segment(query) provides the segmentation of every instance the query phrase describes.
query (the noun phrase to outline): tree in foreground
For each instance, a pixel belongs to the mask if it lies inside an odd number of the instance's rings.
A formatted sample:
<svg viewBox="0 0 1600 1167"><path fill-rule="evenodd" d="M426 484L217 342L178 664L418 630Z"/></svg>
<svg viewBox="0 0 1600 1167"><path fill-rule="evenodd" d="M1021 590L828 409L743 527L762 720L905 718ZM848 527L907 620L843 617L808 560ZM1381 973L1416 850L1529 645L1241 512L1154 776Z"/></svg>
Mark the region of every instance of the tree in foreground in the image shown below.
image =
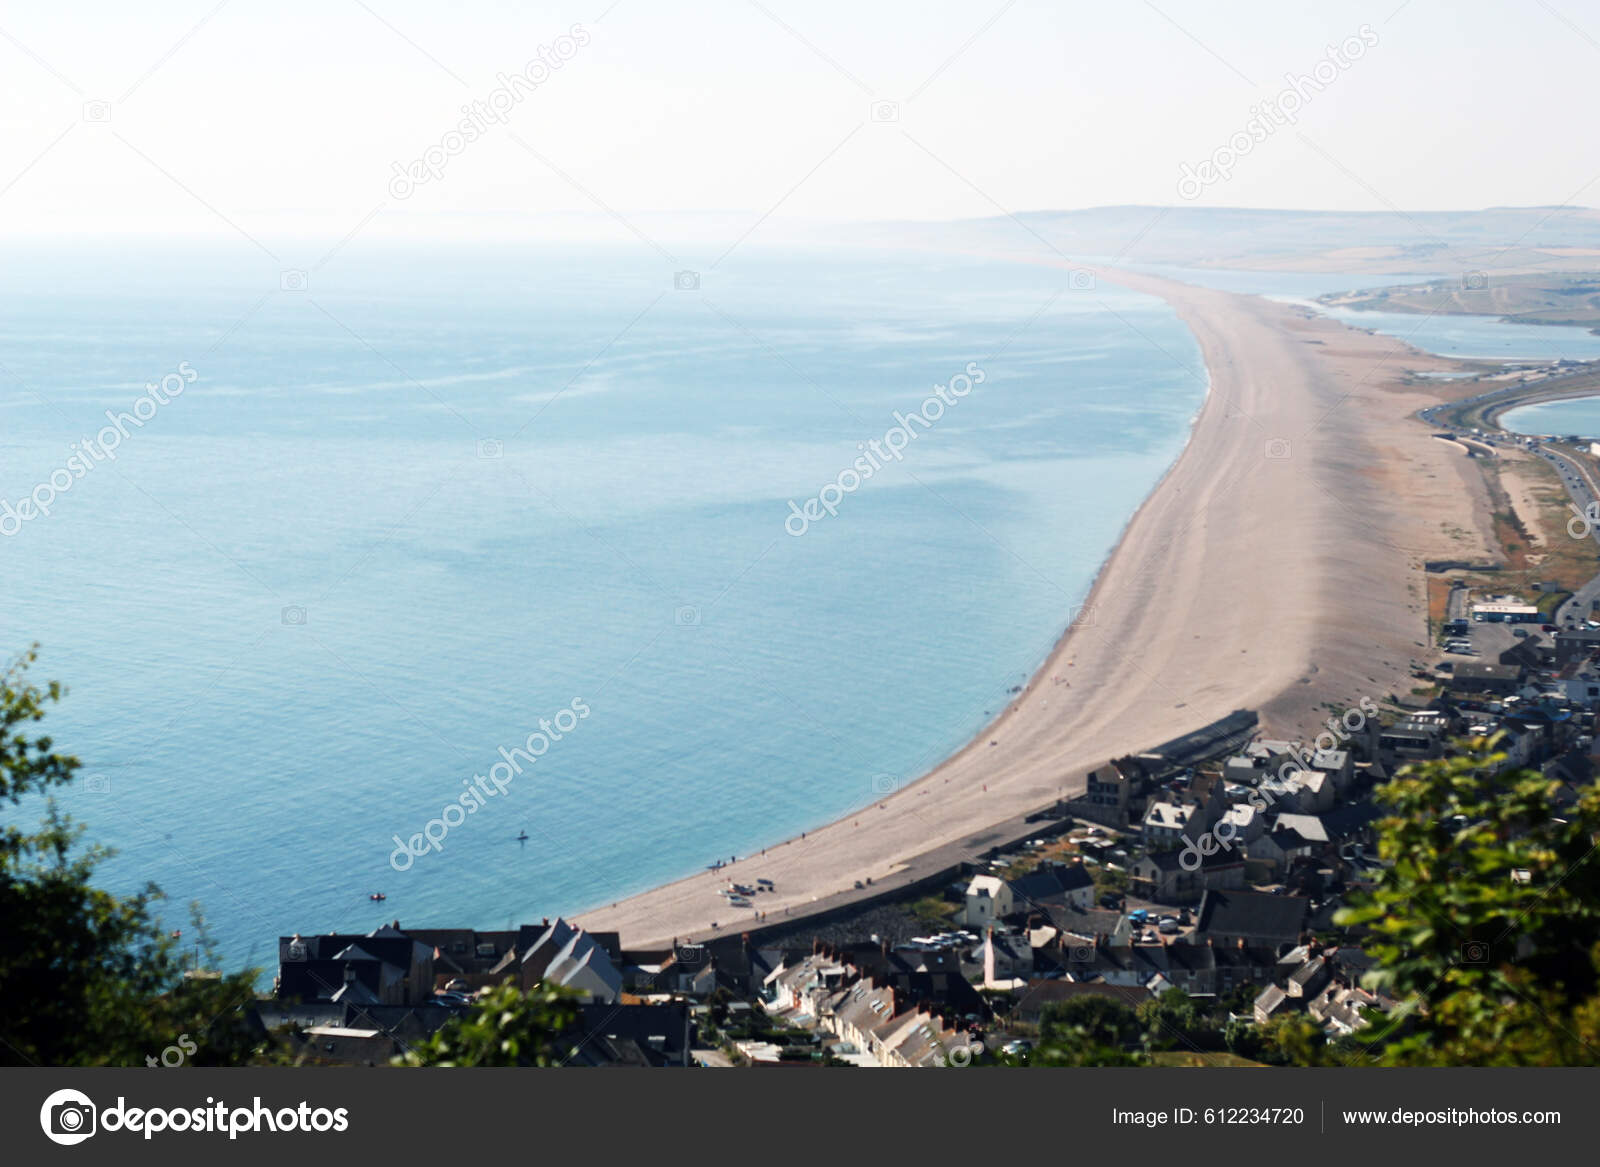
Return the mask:
<svg viewBox="0 0 1600 1167"><path fill-rule="evenodd" d="M1145 1027L1136 1013L1117 1000L1100 995L1085 995L1046 1006L1041 1015L1039 1044L1025 1063L1032 1066L1133 1066L1147 1063L1143 1053L1132 1048L1140 1041Z"/></svg>
<svg viewBox="0 0 1600 1167"><path fill-rule="evenodd" d="M1337 923L1371 929L1367 947L1380 964L1369 983L1401 1002L1409 1021L1395 1036L1371 1045L1380 1062L1395 1065L1600 1065L1600 785L1586 785L1571 806L1558 806L1559 784L1530 771L1493 772L1505 759L1493 740L1473 739L1459 756L1420 764L1404 770L1376 796L1391 813L1379 823L1379 855L1391 865L1372 892L1355 898L1336 918Z"/></svg>
<svg viewBox="0 0 1600 1167"><path fill-rule="evenodd" d="M478 999L465 1015L452 1019L430 1037L396 1060L396 1065L455 1067L552 1067L567 1064L574 1052L574 1030L578 1017L576 998L569 990L539 984L525 992L512 983L500 985Z"/></svg>
<svg viewBox="0 0 1600 1167"><path fill-rule="evenodd" d="M36 732L48 706L64 693L56 682L42 689L25 681L36 652L28 651L0 677L0 801L16 809L43 797L42 820L34 831L9 821L0 828L0 994L0 1065L146 1065L166 1057L199 1064L238 1064L252 1057L255 1041L244 1014L253 999L254 974L187 976L177 944L153 913L162 896L152 884L138 895L119 897L91 885L93 872L109 851L80 845L82 831L48 796L72 782L79 760L57 751L51 738Z"/></svg>

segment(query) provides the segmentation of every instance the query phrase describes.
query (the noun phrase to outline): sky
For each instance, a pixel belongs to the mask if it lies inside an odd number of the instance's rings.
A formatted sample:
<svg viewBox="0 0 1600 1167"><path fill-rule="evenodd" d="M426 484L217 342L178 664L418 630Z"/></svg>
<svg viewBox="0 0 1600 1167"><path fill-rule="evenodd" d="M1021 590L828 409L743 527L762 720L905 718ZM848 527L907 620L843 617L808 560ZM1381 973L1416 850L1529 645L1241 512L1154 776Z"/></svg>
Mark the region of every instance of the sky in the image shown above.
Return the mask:
<svg viewBox="0 0 1600 1167"><path fill-rule="evenodd" d="M1593 106L1590 83L1600 65L1600 5L1591 0L1212 3L1190 0L1066 3L1059 0L753 0L422 3L418 0L162 0L141 4L62 1L0 6L0 237L228 234L246 242L288 236L511 234L581 225L625 238L644 220L776 236L798 223L978 218L1012 212L1135 203L1367 210L1600 202L1600 152L1577 124ZM1219 154L1260 109L1344 42L1360 46L1292 111L1237 158ZM1179 189L1184 165L1222 158L1229 173Z"/></svg>

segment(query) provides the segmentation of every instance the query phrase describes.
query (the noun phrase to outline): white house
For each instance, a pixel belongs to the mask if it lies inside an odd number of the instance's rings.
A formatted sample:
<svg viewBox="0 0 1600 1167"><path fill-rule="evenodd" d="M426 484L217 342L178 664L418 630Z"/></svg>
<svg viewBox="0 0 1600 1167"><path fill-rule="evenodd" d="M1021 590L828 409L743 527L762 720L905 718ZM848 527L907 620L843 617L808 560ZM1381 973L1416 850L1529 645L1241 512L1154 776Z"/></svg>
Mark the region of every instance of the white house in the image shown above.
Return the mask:
<svg viewBox="0 0 1600 1167"><path fill-rule="evenodd" d="M1183 830L1190 818L1191 808L1176 803L1151 800L1142 824L1142 838L1147 849L1155 851L1177 848L1183 840Z"/></svg>
<svg viewBox="0 0 1600 1167"><path fill-rule="evenodd" d="M966 890L966 900L962 913L962 922L969 927L977 927L989 925L1011 914L1015 909L1014 897L1010 887L1004 880L992 875L980 874L973 877Z"/></svg>

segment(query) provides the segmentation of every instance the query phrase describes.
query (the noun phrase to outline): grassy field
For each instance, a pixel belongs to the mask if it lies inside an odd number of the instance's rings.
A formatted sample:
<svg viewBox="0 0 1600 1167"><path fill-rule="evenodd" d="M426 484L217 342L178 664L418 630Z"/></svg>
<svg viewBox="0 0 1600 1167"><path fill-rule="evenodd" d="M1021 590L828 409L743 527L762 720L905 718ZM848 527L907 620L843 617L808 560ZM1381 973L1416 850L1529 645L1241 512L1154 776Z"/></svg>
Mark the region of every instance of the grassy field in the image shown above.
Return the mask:
<svg viewBox="0 0 1600 1167"><path fill-rule="evenodd" d="M1505 569L1497 573L1483 573L1462 577L1476 592L1494 591L1521 595L1547 613L1600 571L1600 558L1593 541L1572 538L1567 531L1569 497L1556 471L1542 458L1514 453L1505 460L1484 460L1480 462L1493 506L1494 534ZM1431 619L1442 619L1449 583L1430 581L1429 609ZM1517 508L1502 478L1507 462L1524 483L1524 507ZM1540 593L1535 586L1543 581L1558 584L1558 591Z"/></svg>

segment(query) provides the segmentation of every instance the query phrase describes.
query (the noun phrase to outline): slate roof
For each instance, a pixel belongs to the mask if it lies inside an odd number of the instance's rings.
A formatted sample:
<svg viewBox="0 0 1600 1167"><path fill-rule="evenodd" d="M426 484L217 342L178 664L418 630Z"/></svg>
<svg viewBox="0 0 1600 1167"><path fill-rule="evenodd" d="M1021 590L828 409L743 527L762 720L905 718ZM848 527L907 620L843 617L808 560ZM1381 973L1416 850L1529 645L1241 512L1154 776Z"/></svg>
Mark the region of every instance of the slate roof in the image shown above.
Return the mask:
<svg viewBox="0 0 1600 1167"><path fill-rule="evenodd" d="M1093 886L1093 878L1082 864L1063 865L1050 864L1012 881L1010 885L1014 897L1021 902L1040 902L1054 898L1058 899Z"/></svg>
<svg viewBox="0 0 1600 1167"><path fill-rule="evenodd" d="M1223 891L1208 889L1202 894L1194 935L1202 938L1208 933L1293 943L1298 940L1310 902L1303 897L1243 891Z"/></svg>

